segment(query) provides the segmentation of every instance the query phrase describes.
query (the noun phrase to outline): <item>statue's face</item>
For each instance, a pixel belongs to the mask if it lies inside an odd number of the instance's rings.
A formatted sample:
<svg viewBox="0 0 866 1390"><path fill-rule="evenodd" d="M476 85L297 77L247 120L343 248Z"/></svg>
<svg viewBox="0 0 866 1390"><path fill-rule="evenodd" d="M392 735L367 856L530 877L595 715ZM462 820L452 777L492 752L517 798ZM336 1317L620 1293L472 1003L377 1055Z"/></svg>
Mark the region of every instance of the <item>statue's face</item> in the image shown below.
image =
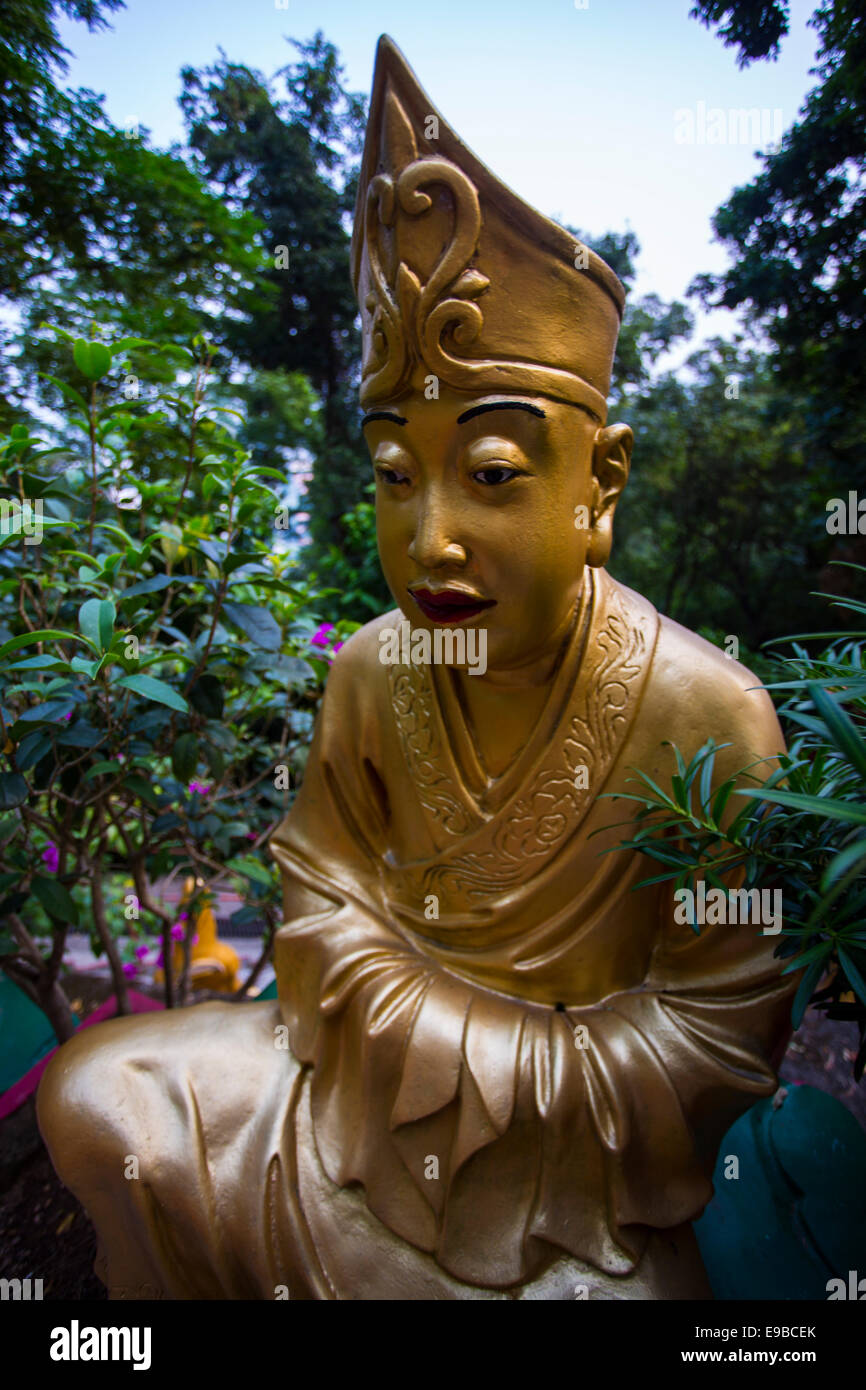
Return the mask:
<svg viewBox="0 0 866 1390"><path fill-rule="evenodd" d="M528 669L560 646L581 588L585 563L604 563L608 554L587 519L603 509L608 530L615 500L628 472L627 450L621 481L599 488L599 440L606 463L615 468L601 438L625 429L601 430L585 411L541 397L496 393L471 397L442 386L438 400L426 400L423 390L368 412L364 427L376 474L378 547L385 577L396 602L415 627L486 627L488 671Z"/></svg>

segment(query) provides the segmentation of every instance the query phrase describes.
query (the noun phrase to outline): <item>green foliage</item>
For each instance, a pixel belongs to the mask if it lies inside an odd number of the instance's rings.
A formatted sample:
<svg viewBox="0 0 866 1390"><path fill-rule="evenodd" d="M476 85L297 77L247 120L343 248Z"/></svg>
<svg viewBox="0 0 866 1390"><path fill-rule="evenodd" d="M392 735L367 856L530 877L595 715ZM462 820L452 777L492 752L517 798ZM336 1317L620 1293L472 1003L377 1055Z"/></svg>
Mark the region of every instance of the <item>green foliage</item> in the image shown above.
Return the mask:
<svg viewBox="0 0 866 1390"><path fill-rule="evenodd" d="M778 57L781 38L789 32L789 0L696 0L689 17L699 18L708 28L715 25L726 46L739 46L738 66L742 68L757 59L769 57L774 59Z"/></svg>
<svg viewBox="0 0 866 1390"><path fill-rule="evenodd" d="M619 579L649 597L661 611L692 628L736 635L744 653L789 629L805 615L788 579L792 569L817 584L835 544L826 529L826 499L834 491L828 459L810 448L812 404L780 382L773 356L737 342L713 341L689 357L684 367L659 372L660 357L688 340L694 324L686 306L650 295L627 301L615 358L609 416L631 425L635 438L630 480L616 514L611 571ZM574 232L607 260L628 287L633 281L639 246L633 232L588 238Z"/></svg>
<svg viewBox="0 0 866 1390"><path fill-rule="evenodd" d="M39 93L54 85L54 75L68 71L67 59L69 52L60 41L55 20L59 11L84 23L92 31L108 26L107 14L123 7L124 0L5 0L0 16L0 68L4 74L0 90L0 169L6 169L17 141L29 139L37 128L39 118L33 104Z"/></svg>
<svg viewBox="0 0 866 1390"><path fill-rule="evenodd" d="M367 620L391 609L395 604L383 576L377 548L375 504L364 500L341 518L348 540L347 548L331 546L323 561L322 566L312 578L334 586L333 601L336 612L345 617L360 616ZM365 491L375 494L375 484L370 484Z"/></svg>
<svg viewBox="0 0 866 1390"><path fill-rule="evenodd" d="M0 965L40 1003L60 968L67 930L80 923L108 955L121 1001L137 949L160 942L167 962L172 914L155 899L153 884L169 876L186 875L233 886L272 933L280 917L278 882L260 851L290 802L303 763L333 644L359 625L345 620L322 639L322 618L329 615L277 541L283 473L259 462L237 444L209 390L215 348L199 337L191 350L106 337L77 339L60 330L66 371L54 382L66 405L62 444L50 442L38 426L17 422L0 444L0 482L3 494L0 563L0 917L5 919ZM145 400L124 395L131 355L152 360L154 375L173 378ZM129 878L134 910L112 909L106 886ZM141 440L160 438L159 462L142 465ZM168 1002L185 996L186 980L176 991L168 968Z"/></svg>
<svg viewBox="0 0 866 1390"><path fill-rule="evenodd" d="M767 688L784 693L780 716L793 729L790 749L770 775L761 779L755 763L718 785L712 782L717 745L710 738L687 766L677 747L673 747L676 769L668 792L638 769L635 778L640 790L619 797L637 805L635 832L617 848L639 851L663 868L638 886L672 879L677 888L693 888L698 874L714 887L726 889L725 876L741 871L746 889L770 884L782 888L784 924L776 954L787 959L786 972L803 971L793 1005L793 1024L798 1026L810 1001L833 1018L856 1022L861 1039L853 1071L858 1082L866 1066L866 743L865 603L837 598L834 604L854 614L860 623L855 630L812 635L832 642L813 657L797 638L791 656L780 662L783 678Z"/></svg>
<svg viewBox="0 0 866 1390"><path fill-rule="evenodd" d="M804 601L789 582L792 571L815 584L832 551L825 524L828 478L809 452L803 406L782 391L767 355L717 340L689 358L685 373L664 373L629 399L621 413L635 433L632 473L616 518L611 570L620 580L646 594L663 612L695 630L709 623L753 650L803 620L818 621L818 606Z"/></svg>
<svg viewBox="0 0 866 1390"><path fill-rule="evenodd" d="M714 230L733 258L723 275L698 277L695 287L708 303L741 309L778 347L781 390L809 400L807 448L815 463L836 480L829 496L857 486L862 474L861 451L866 418L866 368L859 343L865 326L863 284L866 273L866 40L861 0L822 0L809 23L818 33L817 82L778 148L762 155L762 171L749 183L735 190L714 218ZM755 7L744 1L725 6L741 30L753 25ZM751 57L776 51L752 44ZM703 4L696 8L709 14L723 7ZM760 10L782 10L780 5L760 6Z"/></svg>
<svg viewBox="0 0 866 1390"><path fill-rule="evenodd" d="M263 464L284 466L292 454L310 456L309 560L326 576L334 554L365 569L367 554L352 554L355 532L340 520L362 497L370 471L359 429L356 393L360 346L349 268L349 234L364 120L364 98L345 90L337 50L320 34L295 46L295 58L269 79L222 56L210 69L184 70L181 102L189 134L189 151L164 153L150 148L146 131L118 131L92 92L63 92L55 80L66 66L54 19L61 11L98 29L121 0L10 0L0 17L4 81L0 99L0 282L6 309L0 343L17 349L0 358L0 426L28 419L33 399L53 407L63 350L35 333L46 318L85 341L95 320L119 335L184 344L201 332L224 351L222 405L243 409L237 439ZM158 473L163 463L158 429L134 441ZM169 380L160 359L130 359L132 373Z"/></svg>
<svg viewBox="0 0 866 1390"><path fill-rule="evenodd" d="M356 393L360 361L360 339L349 265L350 221L354 208L364 117L364 98L345 90L336 50L319 32L307 43L294 42L298 57L271 78L222 58L209 69L184 69L181 101L197 172L231 209L255 216L271 263L263 279L270 296L250 319L233 322L231 348L240 359L265 372L305 372L322 403L311 445L315 460L309 494L313 561L321 570L333 545L344 550L352 544L340 521L343 514L359 500L370 471L360 432Z"/></svg>
<svg viewBox="0 0 866 1390"><path fill-rule="evenodd" d="M56 374L58 359L48 343L34 344L36 326L46 317L85 339L95 317L122 335L186 342L199 330L217 337L224 322L243 322L271 292L263 278L264 254L256 239L259 225L251 215L226 209L179 156L149 149L144 134L117 130L92 92L63 92L53 79L65 63L52 18L58 8L97 27L117 4L76 0L60 5L41 0L35 5L3 7L4 83L0 98L0 276L3 301L16 312L6 315L6 335L18 344L19 354L4 361L6 402L0 401L0 421L26 418L25 398L38 394L37 368Z"/></svg>
<svg viewBox="0 0 866 1390"><path fill-rule="evenodd" d="M616 350L610 398L610 410L615 413L629 407L650 387L653 367L658 358L680 341L688 339L693 329L693 319L686 306L677 301L666 303L654 294L639 299L627 298ZM618 233L608 232L598 237L586 235L566 224L566 229L605 260L629 292L636 276L635 261L641 249L634 232Z"/></svg>

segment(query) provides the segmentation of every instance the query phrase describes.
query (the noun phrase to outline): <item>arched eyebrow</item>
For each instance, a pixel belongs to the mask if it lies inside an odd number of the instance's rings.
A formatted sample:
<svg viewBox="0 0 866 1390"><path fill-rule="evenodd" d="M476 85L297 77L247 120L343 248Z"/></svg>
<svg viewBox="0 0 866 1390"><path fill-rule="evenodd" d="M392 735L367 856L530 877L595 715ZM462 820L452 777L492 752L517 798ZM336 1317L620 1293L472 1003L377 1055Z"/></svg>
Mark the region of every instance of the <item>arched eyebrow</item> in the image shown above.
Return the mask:
<svg viewBox="0 0 866 1390"><path fill-rule="evenodd" d="M538 407L529 403L517 401L504 401L481 404L471 408L458 417L457 424L461 425L480 415L493 411L504 410L522 410L542 419L546 418L544 411Z"/></svg>
<svg viewBox="0 0 866 1390"><path fill-rule="evenodd" d="M373 411L364 415L360 425L362 429L370 423L380 420L387 420L398 425L402 426L408 423L407 419L395 413L387 411Z"/></svg>

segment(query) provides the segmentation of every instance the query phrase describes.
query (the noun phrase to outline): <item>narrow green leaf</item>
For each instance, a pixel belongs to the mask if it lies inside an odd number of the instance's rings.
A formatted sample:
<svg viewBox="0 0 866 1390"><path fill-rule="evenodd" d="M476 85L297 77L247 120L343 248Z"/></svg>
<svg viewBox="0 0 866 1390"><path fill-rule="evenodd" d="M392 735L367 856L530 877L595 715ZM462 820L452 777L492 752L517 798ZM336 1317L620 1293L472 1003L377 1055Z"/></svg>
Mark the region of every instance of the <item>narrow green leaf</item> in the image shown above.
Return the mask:
<svg viewBox="0 0 866 1390"><path fill-rule="evenodd" d="M46 655L27 658L19 662L13 663L6 667L7 672L21 672L31 670L68 670L71 664L60 657Z"/></svg>
<svg viewBox="0 0 866 1390"><path fill-rule="evenodd" d="M281 645L282 636L280 627L266 608L226 601L223 606L224 615L259 646L266 650L277 651Z"/></svg>
<svg viewBox="0 0 866 1390"><path fill-rule="evenodd" d="M198 742L192 733L187 732L182 734L176 739L172 749L172 768L179 781L185 783L189 781L196 769L198 761Z"/></svg>
<svg viewBox="0 0 866 1390"><path fill-rule="evenodd" d="M850 954L841 943L837 941L837 952L839 960L844 969L847 978L862 1004L866 1005L866 983Z"/></svg>
<svg viewBox="0 0 866 1390"><path fill-rule="evenodd" d="M126 588L119 597L119 601L123 603L134 597L160 591L177 581L173 576L162 574L138 582Z"/></svg>
<svg viewBox="0 0 866 1390"><path fill-rule="evenodd" d="M814 961L825 961L833 952L833 941L825 940L810 948L804 952L788 965L782 973L786 974L795 972Z"/></svg>
<svg viewBox="0 0 866 1390"><path fill-rule="evenodd" d="M256 860L244 857L237 857L227 861L226 867L231 870L253 881L268 887L272 886L274 881L273 877L263 865Z"/></svg>
<svg viewBox="0 0 866 1390"><path fill-rule="evenodd" d="M159 809L159 801L151 784L143 777L137 774L130 774L125 777L121 790L128 790L154 809Z"/></svg>
<svg viewBox="0 0 866 1390"><path fill-rule="evenodd" d="M823 961L814 961L806 970L795 995L792 1007L792 1028L797 1029L800 1025L812 995L825 969Z"/></svg>
<svg viewBox="0 0 866 1390"><path fill-rule="evenodd" d="M82 780L85 783L98 776L110 774L115 775L122 773L124 770L124 765L114 760L102 760L93 765L85 774Z"/></svg>
<svg viewBox="0 0 866 1390"><path fill-rule="evenodd" d="M69 384L47 373L38 372L39 377L50 382L58 388L67 400L73 403L82 413L86 419L88 415L88 407L83 397Z"/></svg>
<svg viewBox="0 0 866 1390"><path fill-rule="evenodd" d="M153 677L140 674L121 677L115 684L133 691L145 698L164 705L177 711L184 713L188 712L189 707L185 699L166 683Z"/></svg>
<svg viewBox="0 0 866 1390"><path fill-rule="evenodd" d="M145 348L158 348L158 344L150 340L133 337L128 337L116 341L109 345L109 350L112 356L114 357L134 349Z"/></svg>
<svg viewBox="0 0 866 1390"><path fill-rule="evenodd" d="M811 696L826 724L834 743L858 771L862 777L866 778L866 743L859 734L852 720L835 699L819 683L811 682L808 687Z"/></svg>
<svg viewBox="0 0 866 1390"><path fill-rule="evenodd" d="M866 811L852 804L834 801L827 797L820 797L782 791L767 792L763 789L752 790L738 790L738 795L767 801L809 813L821 818L837 819L851 824L866 825Z"/></svg>
<svg viewBox="0 0 866 1390"><path fill-rule="evenodd" d="M866 840L862 837L841 850L827 866L822 877L821 885L822 891L826 893L836 882L849 875L855 876L861 867L866 867Z"/></svg>
<svg viewBox="0 0 866 1390"><path fill-rule="evenodd" d="M70 663L71 669L78 674L85 674L93 681L99 664L95 661L79 657L74 657Z"/></svg>
<svg viewBox="0 0 866 1390"><path fill-rule="evenodd" d="M58 722L75 709L75 702L68 699L46 700L40 704L24 710L18 717L17 723Z"/></svg>
<svg viewBox="0 0 866 1390"><path fill-rule="evenodd" d="M29 789L26 780L17 773L0 773L0 810L8 811L24 803L29 795Z"/></svg>
<svg viewBox="0 0 866 1390"><path fill-rule="evenodd" d="M78 909L69 892L57 880L34 875L31 884L31 890L51 917L61 922L78 925Z"/></svg>
<svg viewBox="0 0 866 1390"><path fill-rule="evenodd" d="M52 739L50 733L43 729L37 729L26 735L16 749L15 758L17 768L19 772L25 772L36 766L41 760L52 748Z"/></svg>
<svg viewBox="0 0 866 1390"><path fill-rule="evenodd" d="M703 763L700 776L699 789L700 808L706 817L710 814L711 804L712 782L715 763L715 749L708 753Z"/></svg>
<svg viewBox="0 0 866 1390"><path fill-rule="evenodd" d="M52 629L46 629L25 633L10 639L0 647L0 661L12 652L41 641L60 640L79 641L79 635L62 630Z"/></svg>

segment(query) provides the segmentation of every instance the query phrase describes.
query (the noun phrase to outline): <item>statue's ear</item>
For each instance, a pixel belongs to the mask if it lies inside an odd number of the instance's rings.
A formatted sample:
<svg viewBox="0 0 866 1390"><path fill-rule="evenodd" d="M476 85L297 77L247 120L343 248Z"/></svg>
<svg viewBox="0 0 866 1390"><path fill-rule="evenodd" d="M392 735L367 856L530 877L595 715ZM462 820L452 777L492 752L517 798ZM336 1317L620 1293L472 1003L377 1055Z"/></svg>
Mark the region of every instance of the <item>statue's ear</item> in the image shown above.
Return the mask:
<svg viewBox="0 0 866 1390"><path fill-rule="evenodd" d="M599 567L605 565L609 559L612 543L613 517L616 505L628 479L633 441L633 431L626 425L618 424L598 430L594 444L592 500L590 536L586 559L588 565Z"/></svg>

